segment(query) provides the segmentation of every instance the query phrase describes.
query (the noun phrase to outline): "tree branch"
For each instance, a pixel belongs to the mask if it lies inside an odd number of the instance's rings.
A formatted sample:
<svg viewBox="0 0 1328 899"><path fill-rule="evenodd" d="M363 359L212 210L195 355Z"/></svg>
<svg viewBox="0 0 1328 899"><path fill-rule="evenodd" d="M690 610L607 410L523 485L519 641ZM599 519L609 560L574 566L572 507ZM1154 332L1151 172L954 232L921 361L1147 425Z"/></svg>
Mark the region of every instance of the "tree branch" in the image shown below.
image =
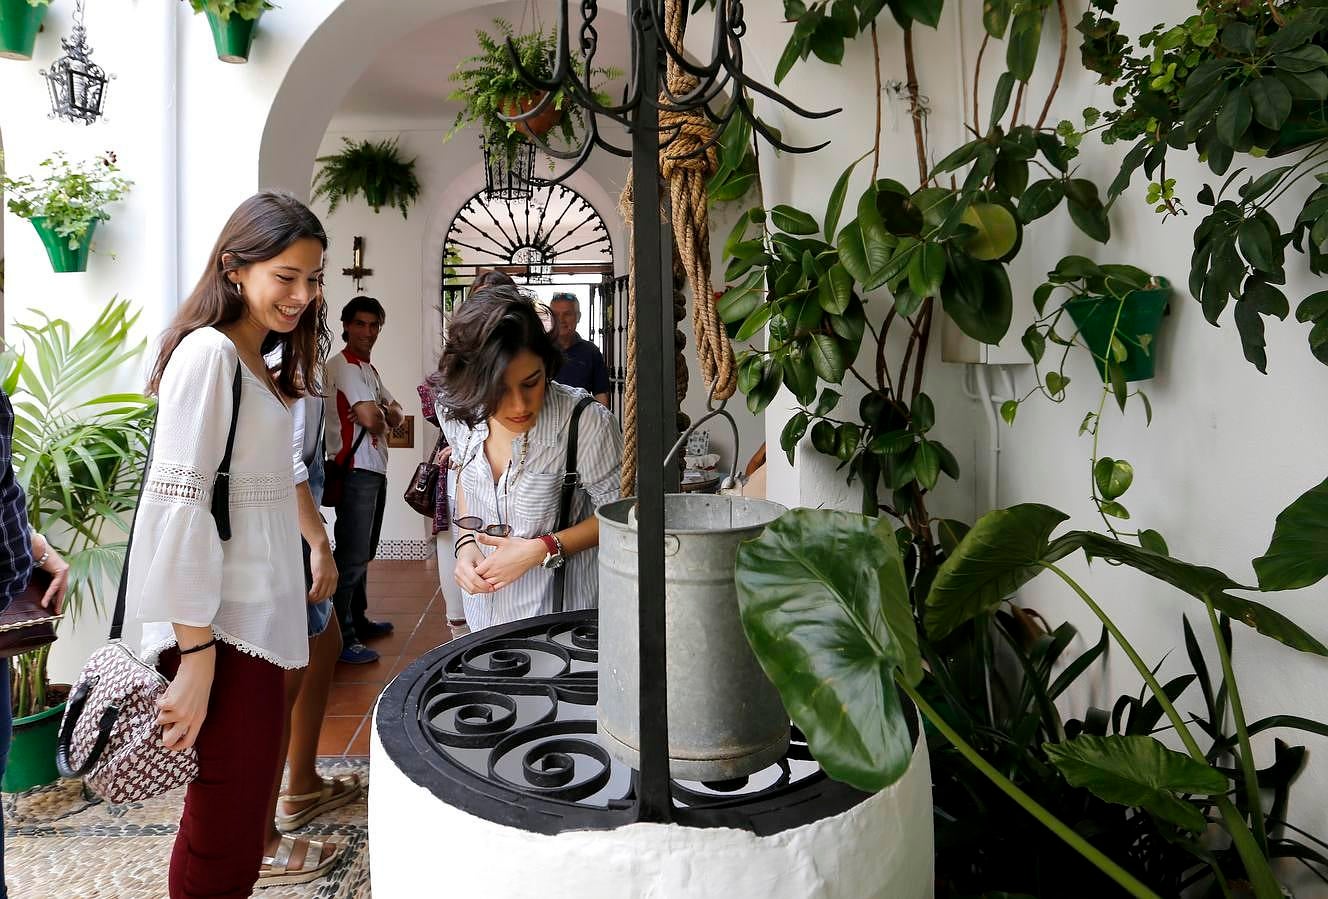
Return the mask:
<svg viewBox="0 0 1328 899"><path fill-rule="evenodd" d="M1054 78L1040 115L1035 126L1035 130L1042 128L1048 116L1053 101L1061 82L1067 56L1068 38L1068 18L1064 0L1057 0L1057 5L1060 28L1060 37L1058 62Z"/></svg>
<svg viewBox="0 0 1328 899"><path fill-rule="evenodd" d="M881 74L881 63L877 24L874 19L871 24L871 38L874 55L875 103L875 126L873 149L872 185L877 182L880 162L880 148L882 125L882 100L883 88Z"/></svg>
<svg viewBox="0 0 1328 899"><path fill-rule="evenodd" d="M978 137L982 136L979 114L979 92L981 64L990 39L990 34L985 32L979 48L975 63L973 82L972 110L973 120L973 133Z"/></svg>
<svg viewBox="0 0 1328 899"><path fill-rule="evenodd" d="M920 186L925 186L928 181L928 170L925 140L922 124L923 113L919 100L919 88L912 37L912 24L903 29L903 37L907 79L906 88L909 96L920 181Z"/></svg>

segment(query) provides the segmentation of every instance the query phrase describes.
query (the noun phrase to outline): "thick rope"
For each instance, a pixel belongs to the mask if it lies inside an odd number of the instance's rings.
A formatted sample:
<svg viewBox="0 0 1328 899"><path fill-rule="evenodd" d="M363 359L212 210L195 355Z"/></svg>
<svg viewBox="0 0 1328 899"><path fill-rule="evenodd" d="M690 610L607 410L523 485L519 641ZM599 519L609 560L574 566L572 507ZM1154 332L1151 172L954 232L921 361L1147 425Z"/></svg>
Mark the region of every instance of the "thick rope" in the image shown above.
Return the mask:
<svg viewBox="0 0 1328 899"><path fill-rule="evenodd" d="M733 350L718 314L717 301L711 285L707 183L719 165L712 124L703 110L670 111L669 95L679 97L694 91L700 82L669 58L666 75L668 94L661 93L660 129L665 143L660 152L661 175L669 190L675 255L691 287L693 300L693 325L699 365L711 401L726 400L736 392L737 382ZM625 496L636 493L636 278L633 264L629 277L628 330L628 368L624 407L625 444L622 471L622 489ZM681 49L685 24L685 0L668 0L665 11L665 34L671 45ZM632 201L631 178L620 198L620 210L630 229ZM679 402L685 394L686 367L680 365Z"/></svg>

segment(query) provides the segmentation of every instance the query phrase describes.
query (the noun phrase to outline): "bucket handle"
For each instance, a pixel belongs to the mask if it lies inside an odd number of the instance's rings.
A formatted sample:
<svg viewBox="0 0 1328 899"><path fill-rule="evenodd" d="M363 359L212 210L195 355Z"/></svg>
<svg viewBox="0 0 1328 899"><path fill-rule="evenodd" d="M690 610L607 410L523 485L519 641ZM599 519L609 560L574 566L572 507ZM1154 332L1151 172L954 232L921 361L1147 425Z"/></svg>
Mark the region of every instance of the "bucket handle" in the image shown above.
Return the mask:
<svg viewBox="0 0 1328 899"><path fill-rule="evenodd" d="M721 417L727 420L733 432L734 438L734 454L730 475L721 482L719 490L730 489L739 485L738 467L740 455L740 434L734 417L726 409L727 399L720 403L719 407L709 411L689 427L679 438L666 455L664 461L665 471L675 459L680 449L684 446L688 439L701 425L714 418Z"/></svg>

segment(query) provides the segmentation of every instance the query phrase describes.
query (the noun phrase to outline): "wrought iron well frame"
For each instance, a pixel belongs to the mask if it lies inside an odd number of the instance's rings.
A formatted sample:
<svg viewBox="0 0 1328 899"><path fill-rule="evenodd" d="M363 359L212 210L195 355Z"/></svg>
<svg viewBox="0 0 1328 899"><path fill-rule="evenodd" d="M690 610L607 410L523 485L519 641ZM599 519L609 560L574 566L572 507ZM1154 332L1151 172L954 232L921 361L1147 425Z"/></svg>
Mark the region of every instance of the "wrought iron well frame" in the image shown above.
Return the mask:
<svg viewBox="0 0 1328 899"><path fill-rule="evenodd" d="M508 43L511 60L528 83L547 92L538 106L509 120L519 121L539 115L561 88L568 101L586 111L587 130L576 148L561 151L539 140L542 151L572 164L553 180L564 180L583 165L596 147L632 159L634 281L638 356L637 361L638 542L640 697L640 766L636 794L635 820L667 824L674 816L669 777L665 626L665 494L679 490L679 472L664 465L667 452L677 438L671 233L661 225L667 196L661 192L659 153L675 136L660 128L660 112L702 111L715 126L715 140L733 115L743 115L761 137L784 152L809 153L826 146L798 147L787 144L755 115L747 91L761 95L805 118L824 118L840 111L809 112L743 72L742 39L746 32L743 0L716 0L710 61L694 63L665 34L667 0L627 0L630 37L629 78L621 103L603 106L572 65L569 0L561 0L556 35L557 52L551 79L538 79L522 68L511 38ZM576 41L583 72L591 72L599 38L596 26L598 0L579 0L581 22ZM696 87L681 95L673 94L661 76L670 62L697 79ZM605 138L598 125L600 116L624 126L632 138L629 148L620 147Z"/></svg>

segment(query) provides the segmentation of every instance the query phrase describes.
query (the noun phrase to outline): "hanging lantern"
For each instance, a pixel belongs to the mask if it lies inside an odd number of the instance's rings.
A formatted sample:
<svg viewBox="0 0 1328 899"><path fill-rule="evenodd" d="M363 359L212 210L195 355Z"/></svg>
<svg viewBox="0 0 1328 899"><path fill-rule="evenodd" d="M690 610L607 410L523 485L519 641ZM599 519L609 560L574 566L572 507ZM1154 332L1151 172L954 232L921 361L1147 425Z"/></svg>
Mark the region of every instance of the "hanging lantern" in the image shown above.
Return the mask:
<svg viewBox="0 0 1328 899"><path fill-rule="evenodd" d="M533 193L534 180L535 145L523 140L517 141L511 150L503 140L485 133L480 138L484 158L486 182L485 194L490 198L511 201L530 199Z"/></svg>
<svg viewBox="0 0 1328 899"><path fill-rule="evenodd" d="M49 70L39 73L47 79L52 107L51 117L61 117L73 122L81 121L89 126L101 116L109 77L102 68L91 60L83 18L83 1L77 0L73 19L74 27L71 37L60 39L65 54L54 61Z"/></svg>

